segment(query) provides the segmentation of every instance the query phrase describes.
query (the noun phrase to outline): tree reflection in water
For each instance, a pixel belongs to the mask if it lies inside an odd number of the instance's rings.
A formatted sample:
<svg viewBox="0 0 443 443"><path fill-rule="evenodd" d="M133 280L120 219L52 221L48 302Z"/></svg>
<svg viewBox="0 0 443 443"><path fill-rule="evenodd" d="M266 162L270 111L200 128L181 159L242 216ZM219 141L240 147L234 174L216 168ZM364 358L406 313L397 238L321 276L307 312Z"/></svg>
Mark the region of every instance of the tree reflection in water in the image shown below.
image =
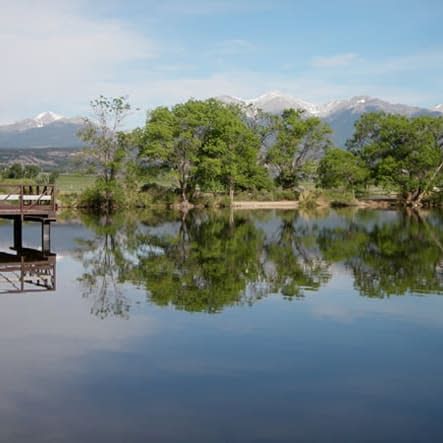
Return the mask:
<svg viewBox="0 0 443 443"><path fill-rule="evenodd" d="M296 226L296 218L293 214L288 213L281 216L281 226L275 239L264 246L264 251L267 264L264 268L266 281L270 284L271 292L277 292L288 298L295 297L303 297L305 290L315 291L319 289L321 285L327 282L330 277L328 270L329 264L323 260L316 245L315 234L311 228Z"/></svg>
<svg viewBox="0 0 443 443"><path fill-rule="evenodd" d="M130 302L121 289L120 285L125 282L125 272L131 265L124 255L128 244L127 229L129 228L122 215L112 217L108 215L101 216L83 215L82 220L86 227L93 229L95 236L93 240L78 239L77 256L82 260L84 271L79 280L83 289L83 296L92 300L91 313L101 318L111 315L127 318L129 313Z"/></svg>
<svg viewBox="0 0 443 443"><path fill-rule="evenodd" d="M94 240L79 240L78 255L85 268L80 280L86 297L92 300L91 313L103 318L109 315L128 317L131 305L130 290L122 290L122 283L129 283L145 289L148 301L160 306L172 306L179 310L216 313L229 306L254 303L271 294L277 294L289 299L303 297L306 291L316 291L330 280L332 263L341 264L351 271L356 289L364 296L380 297L411 292L440 292L442 288L443 241L442 220L438 214L399 214L386 220L373 211L339 212L332 217L327 214L317 214L312 218L289 211L271 217L274 227L273 233L267 232L256 213L237 213L200 211L192 211L187 214L171 212L158 214L152 213L140 215L129 214L100 217L83 216L84 224L95 232Z"/></svg>
<svg viewBox="0 0 443 443"><path fill-rule="evenodd" d="M381 298L393 295L402 295L408 293L441 293L443 288L443 275L442 270L443 250L442 245L443 235L441 214L434 213L406 212L400 212L394 221L381 223L370 224L364 219L355 218L349 221L346 226L324 229L319 236L319 244L326 260L330 262L343 262L347 268L351 270L353 274L355 288L364 296Z"/></svg>

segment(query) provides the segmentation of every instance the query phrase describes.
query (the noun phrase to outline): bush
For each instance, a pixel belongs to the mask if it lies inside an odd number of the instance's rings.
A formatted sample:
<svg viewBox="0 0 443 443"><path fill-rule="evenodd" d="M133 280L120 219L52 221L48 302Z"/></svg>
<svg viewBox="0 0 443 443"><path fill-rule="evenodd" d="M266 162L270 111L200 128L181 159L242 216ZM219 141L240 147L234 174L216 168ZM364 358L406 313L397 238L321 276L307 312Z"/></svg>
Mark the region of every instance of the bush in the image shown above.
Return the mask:
<svg viewBox="0 0 443 443"><path fill-rule="evenodd" d="M102 180L97 180L94 186L83 191L80 195L78 202L79 207L92 209L97 211L102 210L109 212L116 208L125 206L125 199L124 192L121 185L115 181L105 182Z"/></svg>
<svg viewBox="0 0 443 443"><path fill-rule="evenodd" d="M140 191L138 194L138 198L140 202L145 202L145 206L160 204L171 206L180 203L180 197L178 191L155 183L149 183L142 186Z"/></svg>

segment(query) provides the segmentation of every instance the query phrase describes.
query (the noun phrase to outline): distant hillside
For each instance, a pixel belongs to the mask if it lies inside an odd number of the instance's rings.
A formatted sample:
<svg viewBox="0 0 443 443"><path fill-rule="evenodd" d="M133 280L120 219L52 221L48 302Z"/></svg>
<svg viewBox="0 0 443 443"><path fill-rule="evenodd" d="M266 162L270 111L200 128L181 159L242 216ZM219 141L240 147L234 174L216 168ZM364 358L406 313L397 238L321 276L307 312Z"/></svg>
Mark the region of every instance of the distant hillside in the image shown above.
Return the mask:
<svg viewBox="0 0 443 443"><path fill-rule="evenodd" d="M0 126L0 149L18 149L22 148L27 149L50 148L78 148L83 146L83 145L77 134L82 125L82 120L79 118L66 118L50 112L44 112L33 118L23 120L13 124Z"/></svg>
<svg viewBox="0 0 443 443"><path fill-rule="evenodd" d="M62 171L75 171L76 167L75 158L81 148L23 148L19 149L15 148L5 148L0 150L0 167L4 167L17 162L28 165L35 165L47 171L53 170Z"/></svg>

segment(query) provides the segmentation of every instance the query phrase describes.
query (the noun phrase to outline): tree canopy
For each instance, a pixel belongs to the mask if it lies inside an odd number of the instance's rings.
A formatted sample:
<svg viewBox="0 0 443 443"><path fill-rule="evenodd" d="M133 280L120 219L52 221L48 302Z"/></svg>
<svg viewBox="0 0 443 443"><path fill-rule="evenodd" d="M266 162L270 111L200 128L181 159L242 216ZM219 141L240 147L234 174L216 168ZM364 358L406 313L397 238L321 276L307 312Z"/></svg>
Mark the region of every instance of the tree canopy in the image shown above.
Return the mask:
<svg viewBox="0 0 443 443"><path fill-rule="evenodd" d="M227 105L213 99L204 101L190 100L183 104L179 104L170 109L165 107L158 108L149 113L145 126L138 132L137 141L141 158L173 171L176 175L177 185L184 203L188 202L189 197L197 188L213 191L229 191L231 196L236 189L256 187L260 188L268 185L266 170L259 164L260 139L246 123L243 115L239 108L233 105Z"/></svg>
<svg viewBox="0 0 443 443"><path fill-rule="evenodd" d="M115 204L120 188L116 181L118 175L121 171L123 163L126 157L127 145L127 136L122 130L122 125L131 108L125 97L107 98L109 97L102 96L90 102L93 117L84 119L84 124L79 133L80 138L88 145L83 151L82 156L85 162L93 165L98 174L96 188L86 197L91 197L91 203L100 207L109 209Z"/></svg>
<svg viewBox="0 0 443 443"><path fill-rule="evenodd" d="M319 163L318 172L318 181L320 185L325 188L337 188L354 189L365 184L369 176L369 172L363 160L350 152L339 148L332 148L327 150L324 156Z"/></svg>
<svg viewBox="0 0 443 443"><path fill-rule="evenodd" d="M443 154L439 141L443 133L443 117L424 116L416 117L410 117L380 113L363 114L356 124L354 136L348 141L347 146L351 151L364 161L374 183L399 190L404 196L407 203L418 204L433 187L441 182L440 170L443 166Z"/></svg>
<svg viewBox="0 0 443 443"><path fill-rule="evenodd" d="M307 117L304 111L300 110L288 109L283 112L283 114L274 121L274 127L276 139L268 151L267 156L267 161L275 171L276 175L276 183L285 188L292 188L296 186L300 179L302 179L307 171L308 162L314 160L318 160L326 148L330 146L331 142L329 137L332 131L328 125L323 122L317 117Z"/></svg>

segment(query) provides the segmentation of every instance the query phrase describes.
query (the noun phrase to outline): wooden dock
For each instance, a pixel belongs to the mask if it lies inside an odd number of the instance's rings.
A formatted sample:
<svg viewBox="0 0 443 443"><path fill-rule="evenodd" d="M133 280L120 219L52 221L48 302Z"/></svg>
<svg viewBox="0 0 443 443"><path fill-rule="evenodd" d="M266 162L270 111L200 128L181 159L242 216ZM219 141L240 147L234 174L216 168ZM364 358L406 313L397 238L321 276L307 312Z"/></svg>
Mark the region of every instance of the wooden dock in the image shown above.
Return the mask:
<svg viewBox="0 0 443 443"><path fill-rule="evenodd" d="M13 244L10 250L15 252L0 252L0 292L24 292L40 290L55 290L55 265L56 255L51 252L51 223L56 221L56 215L57 205L54 185L13 185L0 183L0 218L13 220ZM41 224L41 249L30 249L23 246L23 222L37 222ZM10 287L5 290L5 285Z"/></svg>
<svg viewBox="0 0 443 443"><path fill-rule="evenodd" d="M16 185L0 184L0 218L15 218L20 217L21 221L32 220L36 218L40 219L55 220L57 207L55 193L55 185Z"/></svg>

